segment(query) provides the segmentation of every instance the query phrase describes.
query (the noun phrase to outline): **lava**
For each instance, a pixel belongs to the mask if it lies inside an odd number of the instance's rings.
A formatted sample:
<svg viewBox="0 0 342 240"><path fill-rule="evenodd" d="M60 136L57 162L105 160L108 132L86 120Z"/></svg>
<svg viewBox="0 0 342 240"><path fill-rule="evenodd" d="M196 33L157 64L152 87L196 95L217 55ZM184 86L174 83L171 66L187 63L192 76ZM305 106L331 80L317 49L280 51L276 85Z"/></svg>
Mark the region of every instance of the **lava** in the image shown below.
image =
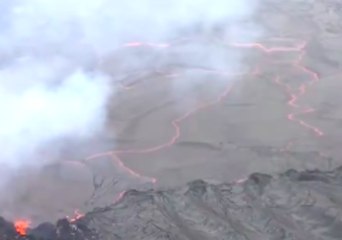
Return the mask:
<svg viewBox="0 0 342 240"><path fill-rule="evenodd" d="M15 228L18 233L19 234L23 236L25 236L27 234L27 230L29 227L31 223L29 220L19 219L14 222L14 224Z"/></svg>
<svg viewBox="0 0 342 240"><path fill-rule="evenodd" d="M268 54L283 52L297 52L298 56L296 60L291 63L293 67L310 76L311 81L305 84L300 85L297 89L292 89L289 85L284 83L280 81L280 77L278 75L273 81L284 87L286 92L289 96L288 105L293 108L299 108L297 103L300 97L306 93L309 86L319 81L319 74L312 70L302 64L302 60L305 54L306 54L305 49L308 44L304 41L298 41L295 47L276 47L268 48L260 43L235 43L231 45L241 48L252 48L260 50L265 53ZM288 120L296 122L305 128L307 128L318 136L323 136L324 134L320 129L300 119L296 118L296 115L311 113L315 111L315 109L308 107L310 108L305 108L298 114L292 112L287 115ZM283 39L286 41L293 40L291 39Z"/></svg>
<svg viewBox="0 0 342 240"><path fill-rule="evenodd" d="M287 104L293 111L289 112L287 116L288 120L297 124L306 130L318 136L323 136L324 134L322 130L315 126L314 126L299 118L299 115L309 114L315 111L315 109L311 107L303 107L298 102L300 98L307 94L309 87L320 80L318 73L303 65L302 60L305 54L305 50L307 45L306 41L291 39L276 39L275 41L280 41L289 43L293 43L294 47L285 47L281 46L275 47L268 47L261 43L236 43L226 44L227 46L236 48L257 50L267 55L283 53L297 53L297 58L292 62L290 64L293 68L310 77L310 81L301 85L297 88L293 89L290 85L283 82L280 76L276 76L273 81L281 87L288 96ZM87 157L86 160L90 160L97 159L104 156L111 156L118 166L124 171L134 177L141 179L148 179L151 183L156 184L157 179L145 176L132 170L125 165L121 158L129 154L146 154L160 151L166 148L172 147L181 136L181 128L180 126L182 122L200 111L203 111L212 106L219 104L228 97L230 92L233 88L233 84L229 83L217 96L214 100L202 103L191 110L176 118L168 124L173 128L173 134L166 140L162 143L144 148L124 149L118 149L94 154ZM136 42L124 44L124 47L143 47L161 48L172 47L172 44L155 44ZM218 74L234 76L243 76L243 74L236 74L219 71L212 69L200 69L198 70L214 72ZM290 141L280 151L288 150L293 146L294 142ZM257 67L250 74L259 74L263 71ZM115 201L118 201L123 196L124 192L121 192ZM236 183L244 182L245 178L237 180ZM129 90L133 87L131 86L123 89ZM137 83L133 86L136 87Z"/></svg>

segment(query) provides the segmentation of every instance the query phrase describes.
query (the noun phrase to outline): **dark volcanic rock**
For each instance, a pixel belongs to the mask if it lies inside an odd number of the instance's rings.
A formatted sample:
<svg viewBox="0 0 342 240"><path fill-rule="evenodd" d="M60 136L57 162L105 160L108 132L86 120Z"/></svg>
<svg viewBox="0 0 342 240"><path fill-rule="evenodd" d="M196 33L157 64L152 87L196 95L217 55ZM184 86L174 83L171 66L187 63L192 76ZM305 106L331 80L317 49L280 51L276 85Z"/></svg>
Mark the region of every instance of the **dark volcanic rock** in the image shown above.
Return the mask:
<svg viewBox="0 0 342 240"><path fill-rule="evenodd" d="M0 218L0 239L2 240L6 240L15 239L16 236L17 238L17 234L14 226L13 223L11 223L7 221L1 217Z"/></svg>
<svg viewBox="0 0 342 240"><path fill-rule="evenodd" d="M211 184L201 180L194 181L183 187L161 191L140 191L132 190L127 192L118 203L94 210L75 222L71 223L64 219L58 221L56 225L45 223L30 231L27 237L21 237L16 234L13 225L0 217L0 240L20 239L43 240L117 240L121 239L138 240L168 239L187 240L217 239L238 240L309 240L325 240L342 239L342 187L341 168L331 172L313 171L299 172L295 170L290 170L277 176L256 173L251 175L244 183L236 184L223 183L219 184Z"/></svg>
<svg viewBox="0 0 342 240"><path fill-rule="evenodd" d="M55 225L54 225L50 223L42 223L34 229L29 232L29 236L30 235L35 239L37 239L52 240L57 238L57 233Z"/></svg>

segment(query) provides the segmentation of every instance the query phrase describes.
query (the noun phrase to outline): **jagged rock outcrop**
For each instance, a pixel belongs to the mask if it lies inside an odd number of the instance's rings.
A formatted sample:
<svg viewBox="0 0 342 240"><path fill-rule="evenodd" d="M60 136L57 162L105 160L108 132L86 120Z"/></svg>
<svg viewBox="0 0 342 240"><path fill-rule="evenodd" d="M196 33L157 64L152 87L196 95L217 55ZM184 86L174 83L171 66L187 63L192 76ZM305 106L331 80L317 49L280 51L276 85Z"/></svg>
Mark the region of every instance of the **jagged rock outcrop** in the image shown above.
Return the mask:
<svg viewBox="0 0 342 240"><path fill-rule="evenodd" d="M258 173L253 174L243 183L231 183L213 184L200 180L191 182L186 186L173 189L141 191L131 190L125 193L121 200L112 205L95 209L87 214L82 218L72 223L64 219L59 221L54 225L45 223L29 231L28 236L18 236L12 224L0 218L0 240L22 239L41 240L88 240L93 239L102 240L137 239L141 240L164 239L191 240L214 239L241 240L309 240L325 240L342 239L342 167L329 172L315 171L299 172L295 170L289 170L282 174L274 176Z"/></svg>

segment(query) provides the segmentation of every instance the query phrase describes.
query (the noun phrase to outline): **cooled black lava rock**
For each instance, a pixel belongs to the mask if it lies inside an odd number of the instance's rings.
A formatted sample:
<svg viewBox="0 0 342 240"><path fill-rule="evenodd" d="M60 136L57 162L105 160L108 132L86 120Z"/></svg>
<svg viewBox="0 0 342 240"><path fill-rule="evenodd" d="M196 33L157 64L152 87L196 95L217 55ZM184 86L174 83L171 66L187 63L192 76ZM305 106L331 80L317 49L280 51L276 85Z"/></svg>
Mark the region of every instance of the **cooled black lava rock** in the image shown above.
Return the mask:
<svg viewBox="0 0 342 240"><path fill-rule="evenodd" d="M44 223L33 229L29 230L28 236L19 236L16 232L12 223L0 218L0 240L117 240L121 239L138 240L168 239L187 240L214 239L241 240L333 240L342 239L342 188L341 167L334 171L324 172L318 170L299 172L295 170L290 170L277 176L256 173L251 175L244 183L236 184L225 183L219 184L211 184L201 180L191 182L185 186L173 189L156 191L152 190L146 191L129 190L118 203L94 210L86 214L83 218L71 223L65 219L59 220L56 224Z"/></svg>
<svg viewBox="0 0 342 240"><path fill-rule="evenodd" d="M42 223L34 229L30 230L28 234L33 238L39 240L52 240L57 239L57 235L56 226L50 223Z"/></svg>
<svg viewBox="0 0 342 240"><path fill-rule="evenodd" d="M0 217L0 239L2 240L4 240L17 239L15 238L19 236L17 234L14 226L13 223L6 221L4 218Z"/></svg>

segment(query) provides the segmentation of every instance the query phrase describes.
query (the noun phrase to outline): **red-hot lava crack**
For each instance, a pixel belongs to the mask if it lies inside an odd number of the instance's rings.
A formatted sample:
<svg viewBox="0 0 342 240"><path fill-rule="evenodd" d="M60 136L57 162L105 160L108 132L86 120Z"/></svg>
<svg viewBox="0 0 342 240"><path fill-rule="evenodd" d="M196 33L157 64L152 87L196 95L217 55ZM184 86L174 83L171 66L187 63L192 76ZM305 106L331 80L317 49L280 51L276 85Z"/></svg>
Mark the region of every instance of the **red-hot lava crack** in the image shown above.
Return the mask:
<svg viewBox="0 0 342 240"><path fill-rule="evenodd" d="M295 47L276 47L268 48L263 45L259 43L237 44L233 44L233 46L244 48L254 48L260 50L266 54L270 54L282 52L294 52L298 53L297 59L292 62L291 65L303 73L310 76L311 81L301 84L298 88L292 89L289 85L282 82L279 76L275 77L274 82L278 84L283 87L285 92L289 95L289 99L288 104L291 108L302 108L302 110L298 113L291 112L287 115L288 120L296 122L305 128L311 131L318 136L323 136L323 132L319 128L312 125L296 117L298 115L306 114L311 113L315 111L315 109L308 107L304 108L297 104L298 100L305 94L310 86L311 85L319 81L319 75L314 71L303 65L302 62L303 58L306 53L305 51L307 43L304 41L298 41ZM290 39L284 39L284 42L288 42Z"/></svg>

